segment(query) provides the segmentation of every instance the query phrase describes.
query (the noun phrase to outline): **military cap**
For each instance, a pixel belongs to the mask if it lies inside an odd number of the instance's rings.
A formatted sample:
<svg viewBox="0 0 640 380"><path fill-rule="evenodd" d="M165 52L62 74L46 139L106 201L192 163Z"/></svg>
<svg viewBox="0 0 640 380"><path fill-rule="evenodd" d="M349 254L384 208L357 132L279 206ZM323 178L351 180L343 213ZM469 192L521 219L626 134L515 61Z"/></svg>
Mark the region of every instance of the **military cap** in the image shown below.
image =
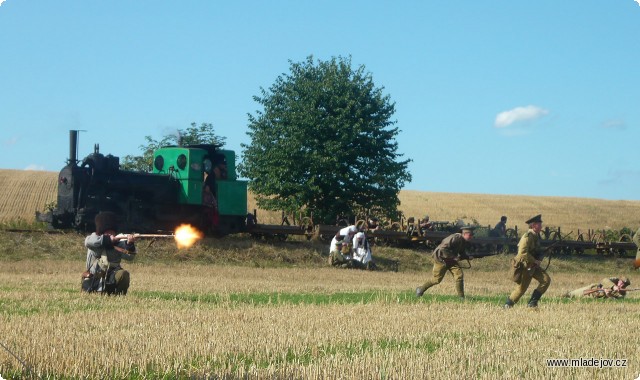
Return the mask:
<svg viewBox="0 0 640 380"><path fill-rule="evenodd" d="M620 277L619 280L623 282L625 285L626 286L630 286L631 284L630 280L626 277L622 276L624 277Z"/></svg>
<svg viewBox="0 0 640 380"><path fill-rule="evenodd" d="M531 218L524 223L528 224L537 223L542 223L541 214L539 214Z"/></svg>
<svg viewBox="0 0 640 380"><path fill-rule="evenodd" d="M462 232L470 232L472 234L474 233L475 227L476 226L462 226L461 229Z"/></svg>
<svg viewBox="0 0 640 380"><path fill-rule="evenodd" d="M95 218L96 233L99 235L104 234L105 231L111 230L115 231L117 228L117 218L115 213L108 211L104 211L97 214Z"/></svg>

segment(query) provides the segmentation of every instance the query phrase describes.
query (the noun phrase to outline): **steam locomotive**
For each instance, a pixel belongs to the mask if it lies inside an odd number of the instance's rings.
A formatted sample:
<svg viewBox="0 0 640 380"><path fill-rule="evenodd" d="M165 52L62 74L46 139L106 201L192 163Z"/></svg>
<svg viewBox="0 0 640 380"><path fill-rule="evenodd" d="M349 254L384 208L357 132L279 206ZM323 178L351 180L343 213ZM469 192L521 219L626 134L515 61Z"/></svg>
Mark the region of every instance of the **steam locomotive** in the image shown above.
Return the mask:
<svg viewBox="0 0 640 380"><path fill-rule="evenodd" d="M147 173L121 170L118 157L100 154L98 145L94 145L94 152L79 162L77 158L78 131L71 130L70 135L70 153L68 163L60 172L58 180L57 205L45 219L56 229L74 229L82 231L94 231L94 216L101 211L112 211L119 215L119 229L123 231L150 233L161 231L172 231L181 224L187 223L208 234L223 235L245 231L247 214L247 181L237 180L235 162L235 151L223 150L218 146L206 144L164 147L154 152L153 173Z"/></svg>

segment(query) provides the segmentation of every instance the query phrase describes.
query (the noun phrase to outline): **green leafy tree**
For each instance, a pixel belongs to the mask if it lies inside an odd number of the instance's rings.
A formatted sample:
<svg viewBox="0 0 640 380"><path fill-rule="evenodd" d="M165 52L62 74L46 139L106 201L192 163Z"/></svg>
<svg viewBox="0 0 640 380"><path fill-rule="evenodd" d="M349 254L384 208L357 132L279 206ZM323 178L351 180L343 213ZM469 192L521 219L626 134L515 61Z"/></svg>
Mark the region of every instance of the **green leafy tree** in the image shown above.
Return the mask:
<svg viewBox="0 0 640 380"><path fill-rule="evenodd" d="M364 65L352 70L350 58L339 57L315 63L310 55L304 62L296 63L290 62L290 73L280 75L268 90L261 88L261 96L254 96L254 100L263 106L264 110L248 115L250 144L243 144L243 159L239 167L241 174L250 180L250 186L260 207L269 210L282 210L290 213L299 210L313 211L315 221L325 223L334 223L337 215L354 215L374 209L388 217L394 215L399 204L398 192L411 177L407 169L410 160L399 160L395 138L399 131L392 119L396 105L374 85L371 74L366 72Z"/></svg>
<svg viewBox="0 0 640 380"><path fill-rule="evenodd" d="M150 172L152 168L154 152L158 149L165 146L176 145L181 146L185 145L206 144L212 144L222 147L226 138L218 136L214 133L214 129L212 123L202 123L198 127L194 121L186 130L179 129L175 133L166 135L161 140L156 140L149 136L145 136L146 144L140 145L139 147L143 154L139 156L128 155L124 157L121 166L122 169L127 170Z"/></svg>

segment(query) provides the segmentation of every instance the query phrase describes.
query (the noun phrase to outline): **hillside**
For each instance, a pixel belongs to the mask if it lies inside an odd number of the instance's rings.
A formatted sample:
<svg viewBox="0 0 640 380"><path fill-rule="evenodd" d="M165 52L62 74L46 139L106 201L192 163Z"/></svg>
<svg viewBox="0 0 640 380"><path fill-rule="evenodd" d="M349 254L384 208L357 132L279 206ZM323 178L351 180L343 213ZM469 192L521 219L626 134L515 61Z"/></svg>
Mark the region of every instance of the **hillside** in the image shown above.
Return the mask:
<svg viewBox="0 0 640 380"><path fill-rule="evenodd" d="M58 172L14 170L0 169L0 187L5 189L0 195L0 221L1 223L19 220L31 222L35 220L35 212L44 210L47 204L56 201Z"/></svg>
<svg viewBox="0 0 640 380"><path fill-rule="evenodd" d="M433 221L452 221L461 218L469 222L476 221L483 225L494 225L502 215L509 216L508 227L518 226L519 230L526 227L524 221L535 214L542 213L545 225L556 227L561 226L563 232L592 229L619 229L627 226L635 230L640 224L640 201L615 201L585 198L524 196L518 195L498 195L409 191L401 191L400 195L401 205L400 210L407 216L422 218L426 213ZM57 172L27 171L0 169L0 186L6 190L0 194L0 222L4 223L18 220L33 221L35 212L44 210L46 204L56 201ZM280 223L280 213L258 210L260 223ZM250 194L248 209L252 210L256 209L255 201Z"/></svg>

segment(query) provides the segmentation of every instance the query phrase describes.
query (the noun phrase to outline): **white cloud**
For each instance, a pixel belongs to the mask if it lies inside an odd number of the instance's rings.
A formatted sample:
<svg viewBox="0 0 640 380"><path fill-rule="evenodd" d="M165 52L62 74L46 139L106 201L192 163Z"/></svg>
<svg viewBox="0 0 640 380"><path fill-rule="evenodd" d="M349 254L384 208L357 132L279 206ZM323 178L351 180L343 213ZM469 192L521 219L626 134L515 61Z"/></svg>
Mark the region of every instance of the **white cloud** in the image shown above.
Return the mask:
<svg viewBox="0 0 640 380"><path fill-rule="evenodd" d="M609 129L618 129L622 130L626 129L626 125L624 121L622 120L610 120L603 122L601 125L602 128Z"/></svg>
<svg viewBox="0 0 640 380"><path fill-rule="evenodd" d="M34 164L30 164L23 170L32 171L44 171L45 169L45 167L41 165Z"/></svg>
<svg viewBox="0 0 640 380"><path fill-rule="evenodd" d="M0 5L1 7L2 3L6 0L0 0Z"/></svg>
<svg viewBox="0 0 640 380"><path fill-rule="evenodd" d="M536 106L529 105L524 107L517 107L513 109L499 113L496 117L494 125L497 128L504 128L509 126L515 123L525 121L537 119L550 113L546 110Z"/></svg>

